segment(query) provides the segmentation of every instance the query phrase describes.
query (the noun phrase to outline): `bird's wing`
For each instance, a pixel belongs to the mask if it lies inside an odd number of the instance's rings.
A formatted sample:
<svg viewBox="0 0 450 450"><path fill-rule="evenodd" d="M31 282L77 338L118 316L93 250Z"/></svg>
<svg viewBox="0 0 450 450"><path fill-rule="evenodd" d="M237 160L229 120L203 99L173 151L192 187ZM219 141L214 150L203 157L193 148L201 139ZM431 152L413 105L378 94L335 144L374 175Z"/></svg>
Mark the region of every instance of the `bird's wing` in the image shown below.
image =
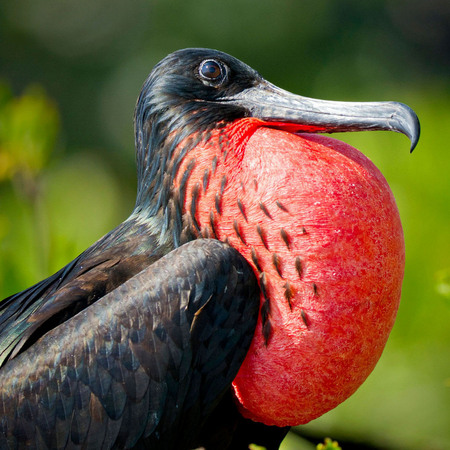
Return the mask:
<svg viewBox="0 0 450 450"><path fill-rule="evenodd" d="M50 277L23 291L9 297L0 302L0 366L26 348L48 331L68 319L100 298L152 263L160 256L151 257L146 254L135 254L129 242L124 242L118 245L98 251L98 246L93 246L62 269Z"/></svg>
<svg viewBox="0 0 450 450"><path fill-rule="evenodd" d="M167 448L188 449L201 425L230 386L249 348L257 320L260 294L256 278L250 266L236 250L215 240L195 240L173 251L89 307L49 332L25 351L7 363L0 372L0 447L21 447L26 443L32 447L63 448L67 445L93 448L131 447L141 442L154 450Z"/></svg>

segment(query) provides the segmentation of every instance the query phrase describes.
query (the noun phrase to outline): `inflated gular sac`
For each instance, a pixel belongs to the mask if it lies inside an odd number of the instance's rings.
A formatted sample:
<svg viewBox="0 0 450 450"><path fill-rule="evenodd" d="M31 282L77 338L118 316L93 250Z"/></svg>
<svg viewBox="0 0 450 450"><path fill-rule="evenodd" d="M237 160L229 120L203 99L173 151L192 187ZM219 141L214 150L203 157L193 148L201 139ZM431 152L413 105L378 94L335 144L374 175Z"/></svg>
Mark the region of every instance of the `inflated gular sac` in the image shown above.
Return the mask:
<svg viewBox="0 0 450 450"><path fill-rule="evenodd" d="M259 277L261 292L261 310L257 328L250 351L233 384L236 397L244 416L269 425L285 426L306 423L333 408L351 395L362 383L373 369L381 354L393 325L399 303L404 269L404 239L399 214L390 188L379 170L359 151L344 143L331 138L308 134L300 135L267 127L248 118L229 126L247 128L245 142L217 158L216 169L218 173L227 172L225 187L223 177L210 177L207 188L196 199L195 219L201 232L227 241L244 255ZM193 157L213 160L219 146L206 144L192 151ZM201 171L194 168L190 176L188 191L198 185Z"/></svg>

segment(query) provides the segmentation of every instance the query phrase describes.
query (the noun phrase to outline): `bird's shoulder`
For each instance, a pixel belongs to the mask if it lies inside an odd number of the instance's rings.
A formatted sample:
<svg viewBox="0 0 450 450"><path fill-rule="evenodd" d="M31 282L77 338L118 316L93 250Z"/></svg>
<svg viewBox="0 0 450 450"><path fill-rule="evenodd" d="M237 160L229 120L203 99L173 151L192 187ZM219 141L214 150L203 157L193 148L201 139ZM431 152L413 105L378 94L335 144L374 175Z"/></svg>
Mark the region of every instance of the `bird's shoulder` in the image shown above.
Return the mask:
<svg viewBox="0 0 450 450"><path fill-rule="evenodd" d="M106 248L99 244L92 246L63 268L51 276L25 290L13 295L0 302L0 366L33 343L51 329L62 323L116 288L160 257L148 247L137 244L131 240L124 240L119 243Z"/></svg>

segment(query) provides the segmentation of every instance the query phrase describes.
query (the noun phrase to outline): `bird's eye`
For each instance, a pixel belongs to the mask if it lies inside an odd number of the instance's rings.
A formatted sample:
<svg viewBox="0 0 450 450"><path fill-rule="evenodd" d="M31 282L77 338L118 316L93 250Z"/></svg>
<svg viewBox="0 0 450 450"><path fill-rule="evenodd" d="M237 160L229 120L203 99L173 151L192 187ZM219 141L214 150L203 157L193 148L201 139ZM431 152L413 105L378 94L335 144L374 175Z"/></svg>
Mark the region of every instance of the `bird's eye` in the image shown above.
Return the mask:
<svg viewBox="0 0 450 450"><path fill-rule="evenodd" d="M214 60L206 60L201 63L199 70L199 74L201 78L209 84L213 83L214 84L220 83L224 78L226 74L226 70L223 65L218 62Z"/></svg>

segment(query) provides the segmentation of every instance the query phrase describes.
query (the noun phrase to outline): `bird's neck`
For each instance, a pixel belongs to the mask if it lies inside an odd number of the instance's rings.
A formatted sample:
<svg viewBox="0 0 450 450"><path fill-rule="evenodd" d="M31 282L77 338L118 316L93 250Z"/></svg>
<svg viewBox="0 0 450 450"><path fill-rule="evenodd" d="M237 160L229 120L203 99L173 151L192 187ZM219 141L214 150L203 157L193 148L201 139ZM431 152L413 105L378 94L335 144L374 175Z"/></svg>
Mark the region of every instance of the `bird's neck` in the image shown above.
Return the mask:
<svg viewBox="0 0 450 450"><path fill-rule="evenodd" d="M207 183L207 178L215 175L215 165L224 163L228 160L227 170L231 172L242 156L246 143L251 135L263 123L256 119L241 119L228 124L220 123L214 126L193 127L192 124L185 124L185 127L171 132L166 123L152 121L142 125L136 134L138 177L138 190L136 204L131 216L132 220L147 227L149 232L158 236L160 245L167 245L174 248L185 242L200 236L191 218L192 211L186 209L186 188L190 181L191 172L202 173L204 178L203 184Z"/></svg>
<svg viewBox="0 0 450 450"><path fill-rule="evenodd" d="M283 145L292 141L292 134L279 130L267 130L266 124L250 119L243 119L229 125L220 133L212 135L210 140L203 145L196 146L183 161L174 180L175 192L182 192L184 232L188 235L197 237L214 238L228 243L239 251L253 267L259 277L262 295L261 300L261 320L257 328L267 345L270 339L272 324L290 316L294 293L307 290L308 295L314 295L314 288L301 280L302 272L300 257L295 246L304 241L307 235L303 227L302 218L290 209L290 201L295 197L298 187L289 182L294 176L296 167L291 146ZM277 297L278 312L276 317L271 314L270 301ZM296 311L301 324L305 324L300 311ZM268 134L268 139L263 139Z"/></svg>

